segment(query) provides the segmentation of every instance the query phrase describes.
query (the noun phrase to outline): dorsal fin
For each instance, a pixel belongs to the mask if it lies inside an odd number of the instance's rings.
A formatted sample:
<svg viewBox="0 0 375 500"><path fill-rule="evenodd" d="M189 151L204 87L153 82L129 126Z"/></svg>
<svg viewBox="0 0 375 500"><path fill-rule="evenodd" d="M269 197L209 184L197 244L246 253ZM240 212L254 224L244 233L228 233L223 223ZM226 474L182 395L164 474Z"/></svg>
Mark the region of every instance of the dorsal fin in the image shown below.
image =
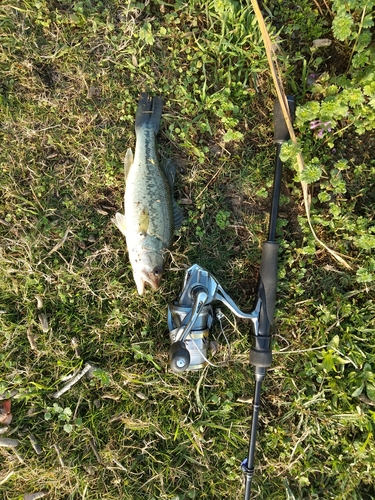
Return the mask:
<svg viewBox="0 0 375 500"><path fill-rule="evenodd" d="M125 156L124 165L125 185L127 180L128 174L129 172L134 160L133 155L132 149L130 148L128 148L128 149Z"/></svg>

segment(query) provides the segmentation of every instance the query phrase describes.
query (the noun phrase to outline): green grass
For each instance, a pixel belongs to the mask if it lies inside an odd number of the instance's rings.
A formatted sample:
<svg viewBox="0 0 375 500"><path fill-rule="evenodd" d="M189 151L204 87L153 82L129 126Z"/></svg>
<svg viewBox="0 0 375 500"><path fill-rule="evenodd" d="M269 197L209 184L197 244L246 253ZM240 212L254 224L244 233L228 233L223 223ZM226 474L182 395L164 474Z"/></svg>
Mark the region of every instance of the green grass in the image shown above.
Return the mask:
<svg viewBox="0 0 375 500"><path fill-rule="evenodd" d="M249 5L232 2L175 2L63 1L23 0L0 6L1 201L0 206L0 394L11 396L13 420L5 436L21 440L17 450L1 447L0 497L8 500L43 491L52 499L174 499L240 499L244 493L240 463L247 454L250 405L244 402L253 392L252 367L248 365L249 325L242 321L224 326L233 348L229 366L180 375L172 374L168 368L167 304L180 293L185 268L196 262L210 270L242 309L251 309L259 264L261 242L266 238L274 158L272 115L274 92L259 31ZM352 113L371 130L361 135L341 121L340 132L322 142L305 123L298 123L303 148L321 161L323 177L309 187L313 200L312 218L321 239L350 258L351 271L344 269L314 242L306 222L298 180L293 169L285 168L278 232L281 241L279 290L274 338L274 362L265 379L258 436L254 499L367 499L374 498L375 354L373 286L374 144L371 134L372 105L367 101ZM176 198L184 201L185 221L177 237L161 291L137 296L124 240L109 219L121 208L123 195L123 161L127 147L134 147L134 116L140 91L163 96L164 112L158 147L161 157L171 157L177 168ZM281 41L279 59L288 91L297 94L299 106L311 100L324 100L350 64L355 37L319 51L311 51L313 39L331 37L332 16L325 7L306 0L299 6L271 1L265 4L268 25ZM82 380L57 400L49 396L65 383L62 379L90 362L98 368L93 378ZM306 86L305 75L327 71L332 76L314 92ZM37 455L28 435L34 435L43 452ZM374 72L372 61L368 59L366 78ZM224 345L214 360L225 359ZM338 169L337 163L345 159L348 168Z"/></svg>

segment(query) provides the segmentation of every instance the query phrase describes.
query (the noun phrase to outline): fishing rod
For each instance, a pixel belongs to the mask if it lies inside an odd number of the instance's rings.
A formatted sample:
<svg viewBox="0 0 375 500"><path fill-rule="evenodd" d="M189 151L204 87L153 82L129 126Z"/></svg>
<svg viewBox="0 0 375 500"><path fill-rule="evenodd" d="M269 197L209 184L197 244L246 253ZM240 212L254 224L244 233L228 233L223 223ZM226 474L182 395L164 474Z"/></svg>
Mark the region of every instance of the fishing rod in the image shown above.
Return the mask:
<svg viewBox="0 0 375 500"><path fill-rule="evenodd" d="M252 478L254 474L254 470L256 439L260 405L260 398L262 383L265 377L267 368L272 365L271 328L274 318L278 269L278 252L279 244L276 240L276 228L278 213L282 173L282 163L280 157L282 144L290 138L289 134L279 101L276 101L274 108L274 142L276 146L276 154L272 200L269 223L268 240L263 243L258 281L256 289L257 301L260 305L259 328L258 332L254 331L252 337L252 346L250 352L250 362L254 367L255 384L254 391L252 418L248 455L242 463L242 469L245 474L245 491L244 500L250 500ZM294 119L295 109L295 98L288 95L287 100L289 108L290 117Z"/></svg>
<svg viewBox="0 0 375 500"><path fill-rule="evenodd" d="M245 478L245 500L249 500L254 469L256 438L259 414L261 388L267 369L272 365L271 332L275 309L278 263L278 251L279 245L276 239L276 232L282 172L282 163L280 158L281 146L290 137L279 101L276 101L274 108L274 142L276 146L276 156L272 199L267 240L263 244L254 308L251 312L243 312L213 276L206 270L195 264L186 271L182 290L178 299L168 305L168 325L171 344L169 354L171 370L176 372L193 371L201 369L208 364L215 366L208 358L210 342L209 337L210 329L216 318L221 324L221 310L215 305L219 302L229 308L234 315L252 321L252 345L250 351L250 362L254 367L255 382L248 455L241 465ZM290 116L293 120L295 109L295 99L291 96L287 96Z"/></svg>

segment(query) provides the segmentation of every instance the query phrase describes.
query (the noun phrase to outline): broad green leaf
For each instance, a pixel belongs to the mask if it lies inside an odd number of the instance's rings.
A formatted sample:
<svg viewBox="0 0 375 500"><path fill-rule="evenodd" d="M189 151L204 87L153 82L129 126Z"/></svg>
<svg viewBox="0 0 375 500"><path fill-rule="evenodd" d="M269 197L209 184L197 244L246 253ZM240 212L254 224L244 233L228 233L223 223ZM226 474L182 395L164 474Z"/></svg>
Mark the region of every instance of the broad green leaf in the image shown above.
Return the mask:
<svg viewBox="0 0 375 500"><path fill-rule="evenodd" d="M363 383L350 395L353 397L358 397L363 391L364 387L364 383Z"/></svg>
<svg viewBox="0 0 375 500"><path fill-rule="evenodd" d="M73 429L73 425L68 423L67 423L65 424L64 424L63 428L65 432L70 433L71 433Z"/></svg>
<svg viewBox="0 0 375 500"><path fill-rule="evenodd" d="M307 183L310 184L319 180L322 174L322 170L320 165L316 162L312 160L310 163L305 164L305 167L301 174L301 179Z"/></svg>
<svg viewBox="0 0 375 500"><path fill-rule="evenodd" d="M236 140L240 140L243 139L243 135L242 133L238 131L234 131L230 129L230 130L227 131L223 137L224 142L228 142Z"/></svg>
<svg viewBox="0 0 375 500"><path fill-rule="evenodd" d="M290 141L283 143L280 154L280 159L284 162L290 161L295 159L300 150L299 150L298 146L295 145Z"/></svg>
<svg viewBox="0 0 375 500"><path fill-rule="evenodd" d="M328 373L333 370L335 370L334 356L333 355L332 351L329 351L324 354L324 355L322 363L322 368Z"/></svg>
<svg viewBox="0 0 375 500"><path fill-rule="evenodd" d="M375 279L375 275L368 269L364 267L362 267L358 269L356 273L356 279L358 283L368 283L374 280Z"/></svg>
<svg viewBox="0 0 375 500"><path fill-rule="evenodd" d="M349 168L348 164L348 160L342 159L335 163L335 168L340 171Z"/></svg>
<svg viewBox="0 0 375 500"><path fill-rule="evenodd" d="M351 35L351 31L353 23L353 17L348 13L343 13L336 16L332 23L332 27L334 35L338 40L343 41L347 39Z"/></svg>
<svg viewBox="0 0 375 500"><path fill-rule="evenodd" d="M145 41L148 45L152 46L154 44L155 40L152 32L152 28L151 23L147 22L140 28L139 35L141 40Z"/></svg>
<svg viewBox="0 0 375 500"><path fill-rule="evenodd" d="M320 115L322 120L337 120L344 117L348 113L349 109L347 105L343 104L336 98L328 98L321 104L321 110Z"/></svg>
<svg viewBox="0 0 375 500"><path fill-rule="evenodd" d="M337 349L339 346L340 339L339 335L335 335L331 340L328 345Z"/></svg>
<svg viewBox="0 0 375 500"><path fill-rule="evenodd" d="M301 106L298 106L296 110L296 118L299 122L303 123L308 122L313 120L319 115L320 107L320 103L316 101L310 101L305 104Z"/></svg>
<svg viewBox="0 0 375 500"><path fill-rule="evenodd" d="M72 410L68 407L66 407L63 411L64 414L68 417L72 416Z"/></svg>
<svg viewBox="0 0 375 500"><path fill-rule="evenodd" d="M369 250L375 248L375 235L367 234L362 236L356 241L357 246L365 250Z"/></svg>
<svg viewBox="0 0 375 500"><path fill-rule="evenodd" d="M367 396L373 401L375 401L375 386L372 384L367 384L366 389Z"/></svg>
<svg viewBox="0 0 375 500"><path fill-rule="evenodd" d="M323 191L319 193L318 196L319 201L323 203L325 202L329 202L331 199L331 195L327 192L325 191Z"/></svg>

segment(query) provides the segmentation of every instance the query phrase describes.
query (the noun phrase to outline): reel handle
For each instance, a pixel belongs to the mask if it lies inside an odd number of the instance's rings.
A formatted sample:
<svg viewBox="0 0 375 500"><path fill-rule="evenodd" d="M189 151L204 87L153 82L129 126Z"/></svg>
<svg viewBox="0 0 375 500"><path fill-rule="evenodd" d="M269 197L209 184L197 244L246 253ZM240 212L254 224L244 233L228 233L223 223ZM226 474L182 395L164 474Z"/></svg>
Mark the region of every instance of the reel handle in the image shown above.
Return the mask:
<svg viewBox="0 0 375 500"><path fill-rule="evenodd" d="M250 363L256 367L270 367L272 363L271 336L270 332L274 317L278 269L277 260L279 244L274 241L265 241L262 246L262 254L258 281L256 291L259 305L259 324L258 331L252 335L252 346L250 350Z"/></svg>
<svg viewBox="0 0 375 500"><path fill-rule="evenodd" d="M172 344L169 351L170 365L171 370L175 372L183 372L189 368L191 358L190 353L185 344L185 340L193 329L208 299L208 294L206 289L200 286L197 286L191 290L190 294L194 301L191 309L180 326L170 332L175 341Z"/></svg>
<svg viewBox="0 0 375 500"><path fill-rule="evenodd" d="M170 365L171 370L175 372L182 372L188 369L190 362L190 354L183 341L177 341L172 344L169 351Z"/></svg>

